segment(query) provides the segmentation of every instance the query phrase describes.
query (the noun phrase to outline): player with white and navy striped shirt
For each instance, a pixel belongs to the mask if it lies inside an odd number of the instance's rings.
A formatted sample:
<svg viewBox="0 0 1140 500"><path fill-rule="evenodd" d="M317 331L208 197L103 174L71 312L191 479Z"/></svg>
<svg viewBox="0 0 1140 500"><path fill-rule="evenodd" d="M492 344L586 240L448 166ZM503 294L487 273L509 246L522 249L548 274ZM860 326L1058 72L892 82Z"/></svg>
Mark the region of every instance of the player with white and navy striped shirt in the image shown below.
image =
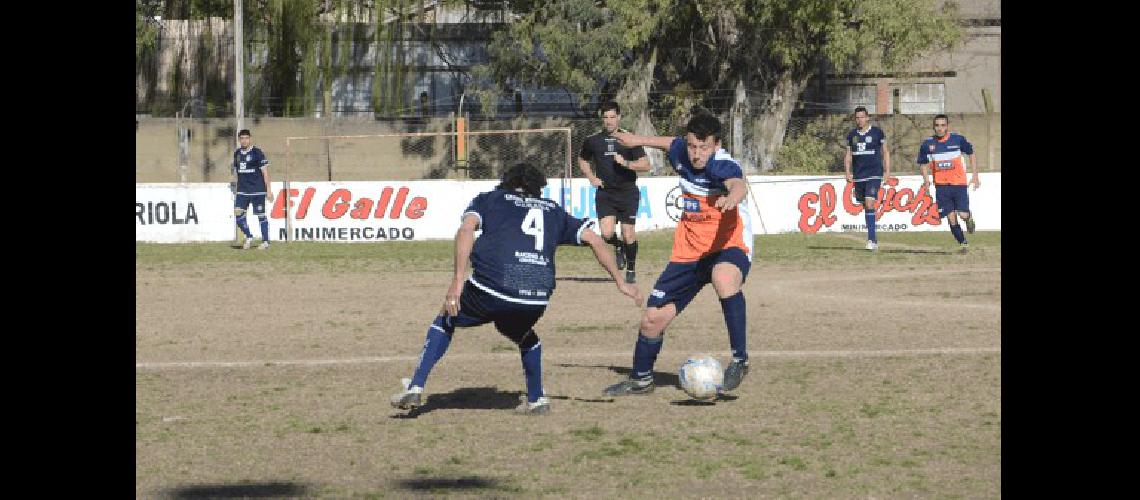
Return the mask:
<svg viewBox="0 0 1140 500"><path fill-rule="evenodd" d="M532 327L544 313L555 288L555 254L559 245L589 245L598 261L615 281L619 290L639 304L641 298L637 288L623 279L608 244L584 221L570 215L554 201L539 196L547 180L540 170L527 164L519 164L508 169L496 189L476 195L462 215L462 222L455 239L455 274L440 312L428 330L422 352L412 378L403 380L403 390L391 397L391 405L401 409L412 409L422 404L421 397L430 371L446 352L456 328L467 328L493 322L497 330L519 347L527 386L526 400L517 409L520 413L539 414L549 412L549 401L543 390L541 376L541 342ZM467 276L468 257L473 268ZM482 230L480 237L475 237L475 230Z"/></svg>

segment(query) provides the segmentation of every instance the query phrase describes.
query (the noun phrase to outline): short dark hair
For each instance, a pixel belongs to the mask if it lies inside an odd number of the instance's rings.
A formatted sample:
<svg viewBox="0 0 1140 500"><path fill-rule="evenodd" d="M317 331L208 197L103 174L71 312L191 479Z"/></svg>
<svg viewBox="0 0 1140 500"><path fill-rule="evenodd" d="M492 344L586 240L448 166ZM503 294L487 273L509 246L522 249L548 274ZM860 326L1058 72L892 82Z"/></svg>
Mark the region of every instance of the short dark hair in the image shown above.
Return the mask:
<svg viewBox="0 0 1140 500"><path fill-rule="evenodd" d="M621 111L620 107L617 102L611 100L603 103L599 109L599 115L603 115L606 111L613 110L616 114L620 115Z"/></svg>
<svg viewBox="0 0 1140 500"><path fill-rule="evenodd" d="M497 189L510 190L515 190L521 188L524 193L531 196L536 197L541 195L542 188L547 185L547 180L545 175L537 168L527 163L518 163L504 171Z"/></svg>
<svg viewBox="0 0 1140 500"><path fill-rule="evenodd" d="M944 119L947 121L947 125L949 123L948 116L945 114L938 114L933 118L932 123L940 118Z"/></svg>
<svg viewBox="0 0 1140 500"><path fill-rule="evenodd" d="M854 109L854 113L858 113L861 111L865 113L869 114L865 106L859 106Z"/></svg>
<svg viewBox="0 0 1140 500"><path fill-rule="evenodd" d="M689 121L686 127L686 133L693 133L698 139L702 141L711 136L718 141L722 139L722 126L719 120L713 114L699 113L692 117Z"/></svg>
<svg viewBox="0 0 1140 500"><path fill-rule="evenodd" d="M250 136L252 135L249 129L242 129L238 132L238 136Z"/></svg>

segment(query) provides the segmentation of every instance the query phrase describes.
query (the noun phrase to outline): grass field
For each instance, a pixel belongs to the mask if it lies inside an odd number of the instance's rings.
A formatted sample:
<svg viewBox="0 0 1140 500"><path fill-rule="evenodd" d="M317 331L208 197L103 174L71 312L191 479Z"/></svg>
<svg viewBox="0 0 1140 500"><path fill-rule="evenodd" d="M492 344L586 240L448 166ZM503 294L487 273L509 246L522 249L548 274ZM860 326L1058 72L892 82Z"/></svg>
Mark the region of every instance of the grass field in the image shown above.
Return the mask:
<svg viewBox="0 0 1140 500"><path fill-rule="evenodd" d="M1001 233L971 234L971 253L958 256L952 235L942 233L880 234L880 252L866 253L861 234L775 235L757 237L758 252L745 287L753 371L738 390L715 404L695 404L677 386L676 370L687 355L706 351L728 362L728 340L718 302L708 286L670 327L656 368L657 391L647 396L604 398L600 389L627 376L641 311L609 284L587 248L562 248L558 255L558 289L537 330L544 347L544 384L553 401L552 413L539 418L512 414L525 388L517 350L489 326L460 331L428 381L426 405L410 416L391 408L386 401L415 366L427 326L438 310L452 269L451 242L401 242L370 244L278 243L268 252L234 250L226 244L136 245L136 496L148 498L265 497L402 498L412 496L670 498L723 497L877 497L993 498L1001 493ZM671 231L640 234L639 287L646 294L668 259Z"/></svg>

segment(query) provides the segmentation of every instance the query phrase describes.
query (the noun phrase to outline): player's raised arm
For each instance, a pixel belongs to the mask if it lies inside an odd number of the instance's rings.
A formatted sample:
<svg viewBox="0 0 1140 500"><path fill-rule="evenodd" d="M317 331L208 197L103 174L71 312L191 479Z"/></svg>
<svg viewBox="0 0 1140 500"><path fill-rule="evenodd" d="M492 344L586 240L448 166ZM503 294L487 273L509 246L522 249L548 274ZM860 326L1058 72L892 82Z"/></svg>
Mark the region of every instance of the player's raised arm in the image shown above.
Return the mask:
<svg viewBox="0 0 1140 500"><path fill-rule="evenodd" d="M634 160L628 160L620 154L615 156L615 161L622 166L631 170L641 172L648 172L651 167L648 158L645 154L643 148L640 151L641 156Z"/></svg>
<svg viewBox="0 0 1140 500"><path fill-rule="evenodd" d="M743 200L747 196L748 190L748 183L741 178L728 178L724 182L729 191L727 195L720 197L714 202L714 206L719 209L722 213L736 208Z"/></svg>
<svg viewBox="0 0 1140 500"><path fill-rule="evenodd" d="M606 242L592 230L587 229L583 229L581 238L582 242L588 244L593 252L596 259L615 281L619 290L625 295L634 299L636 305L640 305L642 298L639 290L636 286L626 282L617 266L614 254L610 249L610 245Z"/></svg>
<svg viewBox="0 0 1140 500"><path fill-rule="evenodd" d="M652 147L668 151L675 137L669 136L641 136L626 132L616 132L612 135L618 139L619 143L624 146L628 147L645 146Z"/></svg>

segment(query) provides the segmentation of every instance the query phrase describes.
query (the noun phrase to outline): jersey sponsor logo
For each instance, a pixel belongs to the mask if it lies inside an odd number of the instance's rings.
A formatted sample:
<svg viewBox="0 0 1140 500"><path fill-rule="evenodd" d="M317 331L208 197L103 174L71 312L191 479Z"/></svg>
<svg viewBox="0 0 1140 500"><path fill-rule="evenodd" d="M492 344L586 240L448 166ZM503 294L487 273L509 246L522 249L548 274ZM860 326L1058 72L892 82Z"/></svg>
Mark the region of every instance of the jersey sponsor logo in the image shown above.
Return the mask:
<svg viewBox="0 0 1140 500"><path fill-rule="evenodd" d="M688 212L701 212L701 205L699 200L692 198L685 197L683 200L683 211Z"/></svg>
<svg viewBox="0 0 1140 500"><path fill-rule="evenodd" d="M937 205L928 192L920 195L910 188L896 189L899 179L893 178L880 187L876 200L876 220L880 220L884 214L893 211L912 213L911 224L917 226L922 224L941 225ZM837 199L835 187L832 183L823 183L818 192L807 192L800 196L798 206L801 215L798 224L799 230L805 233L814 234L824 227L831 227L839 218L833 213L837 207ZM850 183L845 186L843 194L843 209L850 215L855 216L864 213L864 207L854 202L851 196L855 185Z"/></svg>
<svg viewBox="0 0 1140 500"><path fill-rule="evenodd" d="M534 252L527 252L515 251L514 255L519 262L523 263L545 266L549 264L544 255Z"/></svg>
<svg viewBox="0 0 1140 500"><path fill-rule="evenodd" d="M557 205L556 203L538 198L518 196L518 195L508 193L504 195L505 199L513 202L516 206L528 208L537 208L545 211L554 209Z"/></svg>
<svg viewBox="0 0 1140 500"><path fill-rule="evenodd" d="M665 296L665 292L662 291L657 289L653 289L650 293L650 295L656 298L662 298Z"/></svg>
<svg viewBox="0 0 1140 500"><path fill-rule="evenodd" d="M332 191L321 205L321 214L325 219L332 220L339 219L347 214L354 219L398 219L402 217L417 219L423 217L428 208L427 198L416 196L409 199L410 188L400 187L397 191L390 187L385 187L378 198L374 200L368 197L355 197L350 189L342 188ZM276 198L270 217L276 219L286 218L285 206L294 207L294 197L302 196L293 216L294 220L304 220L308 215L316 190L316 188L306 188L303 195L296 189L289 189L287 194L284 190Z"/></svg>

